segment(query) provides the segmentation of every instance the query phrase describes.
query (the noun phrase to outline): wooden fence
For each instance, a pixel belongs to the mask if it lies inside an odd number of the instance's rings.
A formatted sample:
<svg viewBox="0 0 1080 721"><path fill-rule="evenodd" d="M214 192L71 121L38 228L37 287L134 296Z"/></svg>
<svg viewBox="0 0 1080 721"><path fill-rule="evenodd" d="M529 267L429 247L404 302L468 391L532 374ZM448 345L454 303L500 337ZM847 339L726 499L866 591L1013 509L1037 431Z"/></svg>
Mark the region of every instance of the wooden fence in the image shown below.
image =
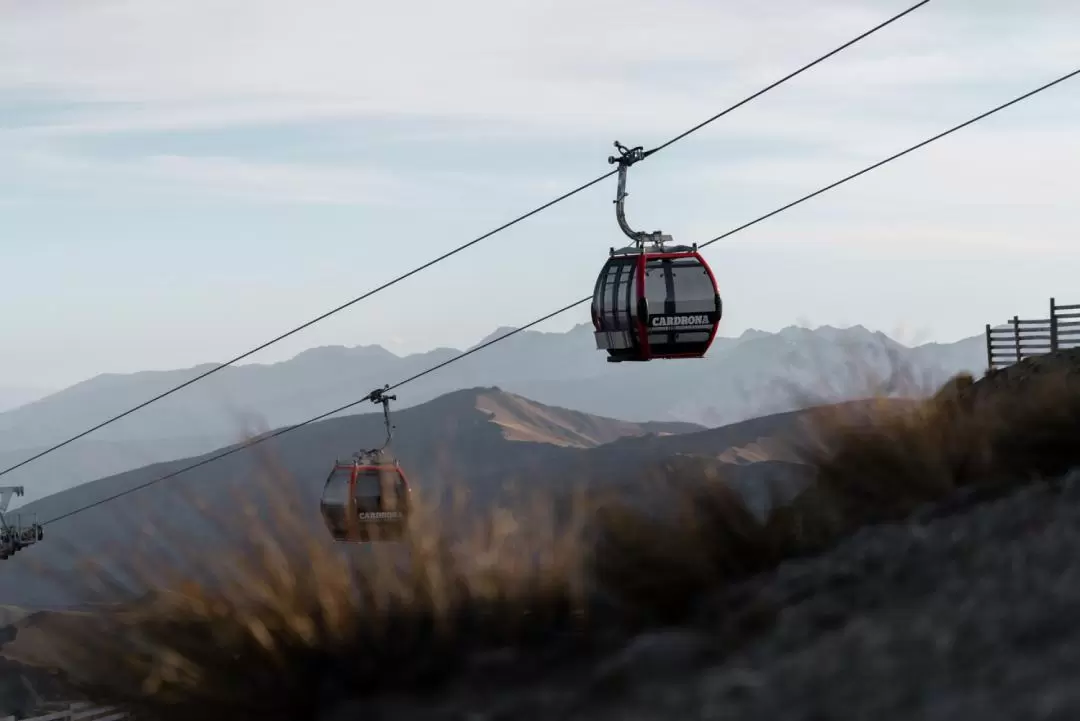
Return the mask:
<svg viewBox="0 0 1080 721"><path fill-rule="evenodd" d="M80 702L67 704L66 708L40 716L24 719L20 721L121 721L128 718L128 714L115 707L94 707L89 704ZM0 717L0 721L15 721L15 716Z"/></svg>
<svg viewBox="0 0 1080 721"><path fill-rule="evenodd" d="M1055 299L1050 298L1050 317L1045 319L1021 319L1016 316L1009 320L1007 326L994 328L987 324L985 329L986 337L988 369L992 370L1007 367L1026 358L1046 354L1060 349L1080 347L1080 305L1057 305Z"/></svg>

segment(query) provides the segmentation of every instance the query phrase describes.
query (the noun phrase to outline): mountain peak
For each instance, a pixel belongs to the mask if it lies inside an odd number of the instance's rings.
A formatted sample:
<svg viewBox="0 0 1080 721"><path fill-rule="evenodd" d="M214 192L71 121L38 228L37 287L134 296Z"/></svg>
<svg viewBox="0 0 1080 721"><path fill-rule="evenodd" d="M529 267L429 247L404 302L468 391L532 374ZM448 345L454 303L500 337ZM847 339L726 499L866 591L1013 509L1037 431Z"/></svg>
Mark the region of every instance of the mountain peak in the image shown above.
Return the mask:
<svg viewBox="0 0 1080 721"><path fill-rule="evenodd" d="M371 358L376 357L391 359L400 358L396 354L377 344L348 347L343 345L333 345L319 346L302 351L288 360L282 362L298 361L302 363L331 361L347 357Z"/></svg>
<svg viewBox="0 0 1080 721"><path fill-rule="evenodd" d="M498 338L518 329L512 326L499 326L496 330L485 336L479 341L471 347L475 348L476 347L495 340Z"/></svg>
<svg viewBox="0 0 1080 721"><path fill-rule="evenodd" d="M737 338L738 341L749 340L766 336L772 335L772 333L754 328L748 328L742 332Z"/></svg>
<svg viewBox="0 0 1080 721"><path fill-rule="evenodd" d="M985 350L975 337L970 342L908 348L862 326L805 328L793 325L775 333L753 328L745 329L737 339L721 338L706 362L670 361L635 364L608 364L592 342L590 323L581 323L566 331L525 331L451 366L460 351L448 348L399 356L378 345L328 345L306 350L290 359L266 364L238 364L96 433L87 441L133 443L131 457L120 458L112 449L109 463L95 461L74 469L56 453L57 467L37 463L18 470L12 481L36 487L62 477L81 478L142 464L141 457L170 457L141 449L154 447L171 454L176 440L189 438L197 427L199 439L235 440L240 418L258 416L261 425L279 427L303 421L358 398L369 389L411 378L394 409L404 409L460 389L499 387L541 402L605 417L637 422L660 419L718 425L773 411L783 399L771 388L814 372L839 374L846 357L856 355L856 363L912 363L933 373L979 372L985 366ZM214 363L191 368L131 374L110 374L0 413L0 461L8 453L12 464L61 439L78 433L216 367ZM464 413L475 406L475 397L458 396L457 409ZM503 325L480 342L489 343L515 329Z"/></svg>
<svg viewBox="0 0 1080 721"><path fill-rule="evenodd" d="M849 340L855 338L874 338L883 339L889 337L880 331L872 331L860 324L844 327L839 327L826 324L812 328L795 325L789 325L780 330L777 335L787 339L797 339L811 337L823 338L832 341L844 339Z"/></svg>

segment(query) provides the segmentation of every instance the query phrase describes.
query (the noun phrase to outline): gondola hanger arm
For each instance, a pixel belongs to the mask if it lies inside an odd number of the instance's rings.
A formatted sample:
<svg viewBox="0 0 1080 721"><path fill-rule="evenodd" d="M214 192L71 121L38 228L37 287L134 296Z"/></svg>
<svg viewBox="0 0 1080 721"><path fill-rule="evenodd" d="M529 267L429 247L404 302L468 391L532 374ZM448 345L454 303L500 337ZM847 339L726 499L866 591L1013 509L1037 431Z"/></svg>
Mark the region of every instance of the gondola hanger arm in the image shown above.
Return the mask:
<svg viewBox="0 0 1080 721"><path fill-rule="evenodd" d="M392 432L394 427L391 423L389 413L389 402L397 399L396 393L392 395L385 392L389 390L388 384L380 388L375 389L368 394L367 399L374 403L382 405L384 418L384 422L386 433L386 439L379 451L384 450L390 443L392 439Z"/></svg>
<svg viewBox="0 0 1080 721"><path fill-rule="evenodd" d="M617 221L620 228L642 251L645 245L650 243L662 249L664 242L669 242L672 238L658 230L651 233L633 230L626 221L624 201L628 194L625 189L627 172L630 166L652 154L656 150L644 151L642 145L630 149L616 140L613 144L619 152L619 156L609 156L608 160L609 164L618 164L618 183L617 196L615 200Z"/></svg>
<svg viewBox="0 0 1080 721"><path fill-rule="evenodd" d="M9 504L13 496L20 497L24 495L24 486L6 486L4 487L0 487L0 514L7 512Z"/></svg>

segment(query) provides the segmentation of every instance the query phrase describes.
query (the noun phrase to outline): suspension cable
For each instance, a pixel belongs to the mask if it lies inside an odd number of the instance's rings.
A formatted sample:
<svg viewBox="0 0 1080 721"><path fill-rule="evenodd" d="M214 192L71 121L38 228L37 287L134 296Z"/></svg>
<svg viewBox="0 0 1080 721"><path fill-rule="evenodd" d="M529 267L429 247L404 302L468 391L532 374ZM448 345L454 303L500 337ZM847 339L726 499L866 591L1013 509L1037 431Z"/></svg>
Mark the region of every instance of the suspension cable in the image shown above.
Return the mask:
<svg viewBox="0 0 1080 721"><path fill-rule="evenodd" d="M1074 77L1080 74L1079 68L977 116L823 187L760 217L715 237L698 247L705 247L768 219L919 149ZM247 449L253 446L322 420L370 400L370 394L359 399L309 419L248 441L167 474L52 518L44 523L54 523L147 487L175 477ZM383 392L394 390L555 317L575 307L591 300L591 295L568 304L529 323L490 340L392 385L384 387Z"/></svg>
<svg viewBox="0 0 1080 721"><path fill-rule="evenodd" d="M249 357L301 331L453 256L591 187L615 174L617 168L595 178L477 237L330 310L237 356L87 429L0 471L0 477L8 474L100 429L105 427ZM927 4L931 0L923 0L886 20L729 107L677 135L650 151L651 155L666 148L839 53Z"/></svg>

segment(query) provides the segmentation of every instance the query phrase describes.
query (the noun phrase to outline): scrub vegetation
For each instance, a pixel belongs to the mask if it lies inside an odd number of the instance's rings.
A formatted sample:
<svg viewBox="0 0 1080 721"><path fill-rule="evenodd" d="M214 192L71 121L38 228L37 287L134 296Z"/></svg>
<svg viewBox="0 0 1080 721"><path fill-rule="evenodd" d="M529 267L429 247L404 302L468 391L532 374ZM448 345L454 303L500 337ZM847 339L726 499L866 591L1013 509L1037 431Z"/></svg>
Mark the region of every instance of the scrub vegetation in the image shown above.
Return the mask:
<svg viewBox="0 0 1080 721"><path fill-rule="evenodd" d="M738 588L793 559L821 553L870 524L917 523L935 515L963 512L974 504L1063 473L1080 462L1080 352L1065 351L1029 360L979 379L960 375L918 401L897 401L894 388L876 388L879 397L866 404L837 406L814 415L816 425L795 451L817 473L814 482L790 503L775 506L763 521L727 485L690 478L667 478L677 506L671 513L651 514L616 497L578 496L497 509L481 520L455 521L452 512L419 504L405 543L343 548L314 537L296 507L282 502L272 516L253 512L228 526L237 537L234 554L197 552L198 577L179 570L168 579L150 563L150 544L124 564L83 576L87 591L103 599L125 585L108 581L119 575L147 580L136 598L86 615L60 638L67 680L96 702L126 705L142 719L260 721L324 718L344 700L438 693L457 677L480 673L491 683L515 672L526 678L537 665L599 657L634 635L653 628L699 624L702 599L708 598L733 632L716 641L720 657L771 627L776 612L746 606ZM172 553L199 545L171 533L153 538Z"/></svg>

